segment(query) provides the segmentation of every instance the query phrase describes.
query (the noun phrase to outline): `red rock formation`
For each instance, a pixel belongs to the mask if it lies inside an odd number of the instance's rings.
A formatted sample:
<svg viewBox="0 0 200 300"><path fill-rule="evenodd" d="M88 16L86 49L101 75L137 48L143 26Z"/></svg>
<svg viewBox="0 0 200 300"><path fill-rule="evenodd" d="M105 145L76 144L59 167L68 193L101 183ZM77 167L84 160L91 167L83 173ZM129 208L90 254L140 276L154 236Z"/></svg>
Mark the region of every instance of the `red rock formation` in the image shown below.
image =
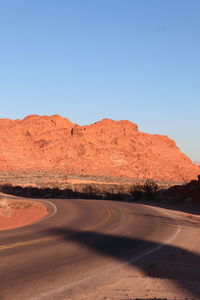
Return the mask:
<svg viewBox="0 0 200 300"><path fill-rule="evenodd" d="M63 172L71 174L83 174L113 176L119 176L141 178L151 178L159 180L168 180L181 181L195 179L200 172L200 168L194 164L190 159L179 150L174 141L165 136L148 134L138 131L137 125L127 121L114 121L109 119L105 119L92 125L82 126L74 124L68 120L57 115L49 116L43 116L31 115L22 120L16 120L0 119L0 170L24 171L22 170Z"/></svg>

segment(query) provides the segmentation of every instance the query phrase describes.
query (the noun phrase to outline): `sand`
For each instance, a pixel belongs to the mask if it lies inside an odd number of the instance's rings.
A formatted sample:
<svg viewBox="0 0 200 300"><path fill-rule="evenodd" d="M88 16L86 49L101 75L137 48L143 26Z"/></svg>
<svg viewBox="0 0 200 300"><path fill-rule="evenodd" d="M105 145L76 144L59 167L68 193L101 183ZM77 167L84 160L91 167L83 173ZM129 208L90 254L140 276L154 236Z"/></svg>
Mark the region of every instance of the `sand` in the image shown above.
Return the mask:
<svg viewBox="0 0 200 300"><path fill-rule="evenodd" d="M0 230L5 230L17 228L32 224L32 223L36 222L41 219L48 215L48 211L47 207L37 201L22 200L14 199L6 199L6 197L1 199L0 200Z"/></svg>

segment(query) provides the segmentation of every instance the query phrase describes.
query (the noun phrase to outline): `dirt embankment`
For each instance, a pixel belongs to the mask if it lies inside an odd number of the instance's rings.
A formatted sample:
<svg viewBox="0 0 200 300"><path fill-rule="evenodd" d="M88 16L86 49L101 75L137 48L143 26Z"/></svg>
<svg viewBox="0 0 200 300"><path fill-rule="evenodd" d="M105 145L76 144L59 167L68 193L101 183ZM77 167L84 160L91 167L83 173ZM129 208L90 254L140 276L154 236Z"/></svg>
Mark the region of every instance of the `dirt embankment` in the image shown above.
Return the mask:
<svg viewBox="0 0 200 300"><path fill-rule="evenodd" d="M7 199L7 198L3 196L0 200L0 230L5 230L12 229L25 226L33 223L43 218L48 215L48 211L46 207L40 203L39 202L23 200L13 199Z"/></svg>

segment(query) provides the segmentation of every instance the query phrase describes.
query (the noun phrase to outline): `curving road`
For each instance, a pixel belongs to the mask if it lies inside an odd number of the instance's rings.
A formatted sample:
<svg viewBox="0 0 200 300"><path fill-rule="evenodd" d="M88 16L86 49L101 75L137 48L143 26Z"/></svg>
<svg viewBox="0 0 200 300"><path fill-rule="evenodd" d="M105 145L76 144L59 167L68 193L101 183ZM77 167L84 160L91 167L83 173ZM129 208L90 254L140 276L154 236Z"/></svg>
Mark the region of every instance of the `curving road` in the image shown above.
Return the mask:
<svg viewBox="0 0 200 300"><path fill-rule="evenodd" d="M11 230L0 233L0 259L1 263L0 274L0 299L9 300L28 299L32 300L49 299L93 299L90 295L96 290L117 281L129 271L133 275L136 270L145 270L145 261L167 244L177 237L180 231L180 227L174 219L160 209L133 203L98 200L64 199L55 199L45 203L49 206L51 215L38 223L19 229Z"/></svg>

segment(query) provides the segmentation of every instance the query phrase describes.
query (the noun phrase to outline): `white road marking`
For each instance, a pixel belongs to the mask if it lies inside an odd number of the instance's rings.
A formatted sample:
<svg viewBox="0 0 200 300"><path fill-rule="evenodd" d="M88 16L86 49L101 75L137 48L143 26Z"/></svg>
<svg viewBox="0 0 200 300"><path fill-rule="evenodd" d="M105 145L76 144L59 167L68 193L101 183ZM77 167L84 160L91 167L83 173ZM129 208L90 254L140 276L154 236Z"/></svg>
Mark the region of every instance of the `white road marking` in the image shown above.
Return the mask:
<svg viewBox="0 0 200 300"><path fill-rule="evenodd" d="M51 217L56 214L58 210L55 204L50 201L41 199L38 201L43 202L45 202L49 204L49 205L53 207L53 212L41 220L42 221L47 219Z"/></svg>
<svg viewBox="0 0 200 300"><path fill-rule="evenodd" d="M55 204L47 200L41 199L33 199L23 198L25 199L15 196L12 198L18 199L20 200L21 198L24 202L24 200L33 202L36 201L40 203L42 202L46 202L47 203L51 206L52 206L53 210L51 214L49 214L41 219L30 224L22 226L22 227L8 229L9 231L9 232L13 230L29 227L34 225L35 224L42 222L45 220L46 220L56 214L58 210ZM7 229L5 230L1 230L3 231L7 231ZM7 198L8 200L10 199L8 198Z"/></svg>
<svg viewBox="0 0 200 300"><path fill-rule="evenodd" d="M166 212L161 212L163 213L175 222L177 226L177 230L175 232L169 239L150 250L132 259L128 260L125 262L121 263L114 267L107 270L101 271L104 269L97 270L92 274L84 278L59 287L50 291L44 292L40 294L41 295L34 297L28 299L31 300L38 300L47 299L51 296L55 296L62 293L66 292L68 289L79 285L84 282L94 278L102 274L102 275L106 273L112 272L124 266L135 262L143 258L144 257L149 255L159 250L165 246L171 243L179 234L181 230L181 226L179 222L168 213ZM158 210L160 209L158 208L152 207L154 208L151 209ZM146 206L148 205L143 205Z"/></svg>

